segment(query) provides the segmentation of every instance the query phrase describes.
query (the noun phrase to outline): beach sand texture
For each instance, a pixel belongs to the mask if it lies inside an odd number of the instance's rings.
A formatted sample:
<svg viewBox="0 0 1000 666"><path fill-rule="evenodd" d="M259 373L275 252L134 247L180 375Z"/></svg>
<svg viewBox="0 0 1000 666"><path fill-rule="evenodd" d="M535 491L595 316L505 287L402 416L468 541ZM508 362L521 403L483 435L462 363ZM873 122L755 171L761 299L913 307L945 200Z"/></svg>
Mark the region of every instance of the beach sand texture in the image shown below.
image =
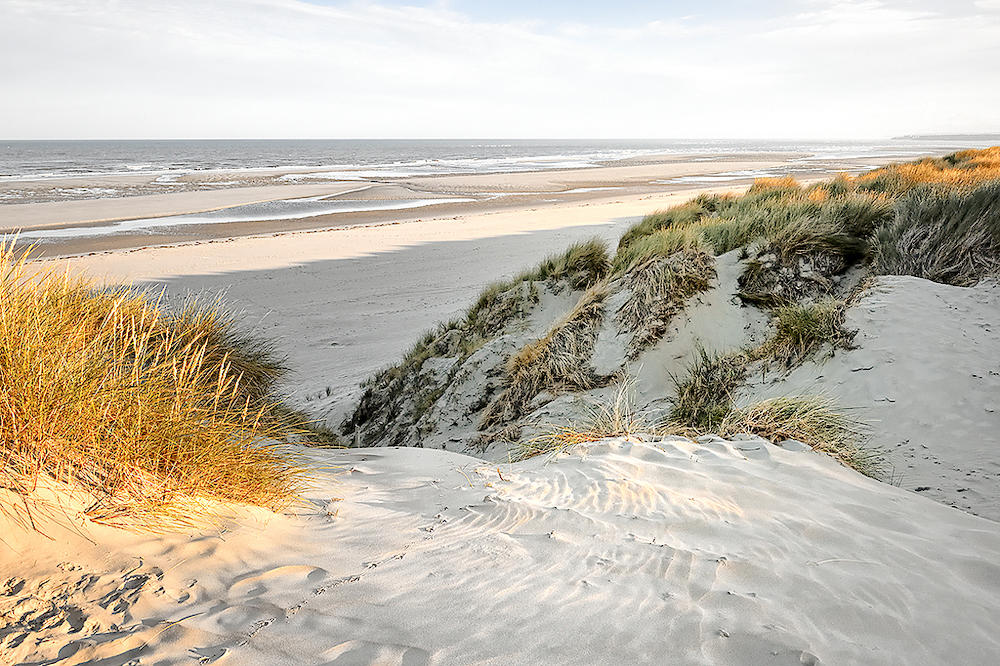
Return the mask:
<svg viewBox="0 0 1000 666"><path fill-rule="evenodd" d="M455 453L415 448L320 452L314 460L325 468L294 515L245 517L226 529L181 536L141 536L92 526L86 533L55 532L55 541L17 531L0 556L7 577L0 609L17 623L3 631L4 652L13 662L124 663L341 664L536 664L541 663L844 664L991 663L1000 651L994 623L1000 608L1000 566L981 554L1000 551L997 524L860 476L820 453L784 450L758 439L728 442L708 437L698 442L607 440L559 456L497 466Z"/></svg>

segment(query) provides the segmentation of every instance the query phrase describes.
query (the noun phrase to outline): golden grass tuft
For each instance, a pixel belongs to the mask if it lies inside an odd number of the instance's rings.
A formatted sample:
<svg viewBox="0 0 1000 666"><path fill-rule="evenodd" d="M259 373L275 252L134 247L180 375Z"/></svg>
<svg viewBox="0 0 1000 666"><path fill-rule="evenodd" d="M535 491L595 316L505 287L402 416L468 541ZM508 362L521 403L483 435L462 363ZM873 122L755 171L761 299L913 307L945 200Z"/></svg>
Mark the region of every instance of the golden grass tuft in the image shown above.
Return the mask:
<svg viewBox="0 0 1000 666"><path fill-rule="evenodd" d="M939 159L927 158L912 162L889 165L861 175L855 179L856 186L864 188L901 193L920 185L936 185L951 188L967 188L974 187L993 180L1000 180L1000 145L988 148L968 150L958 152Z"/></svg>
<svg viewBox="0 0 1000 666"><path fill-rule="evenodd" d="M297 433L302 419L272 398L272 389L283 370L271 347L239 332L235 321L215 305L192 303L178 315L166 314L155 296L127 289L98 291L85 279L53 271L37 273L27 267L27 253L14 254L13 242L0 244L0 486L20 500L0 507L24 525L38 527L37 517L56 509L34 492L43 486L58 486L69 496L87 498L82 517L98 522L149 530L185 527L213 520L215 502L233 502L277 508L291 501L304 471L280 442Z"/></svg>
<svg viewBox="0 0 1000 666"><path fill-rule="evenodd" d="M720 425L718 435L726 437L742 434L753 434L776 443L786 440L796 440L809 446L814 450L830 455L842 463L869 477L879 479L885 476L885 461L880 451L864 447L866 430L863 424L842 412L834 400L826 396L795 396L767 399L733 411Z"/></svg>
<svg viewBox="0 0 1000 666"><path fill-rule="evenodd" d="M518 461L544 454L554 454L576 445L611 438L623 437L629 438L639 433L648 432L656 428L635 410L635 378L625 377L619 384L613 399L609 403L594 401L588 406L588 416L582 426L567 425L552 427L538 436L518 443L512 455L512 460Z"/></svg>
<svg viewBox="0 0 1000 666"><path fill-rule="evenodd" d="M751 193L765 190L796 190L800 188L800 185L796 179L790 176L776 177L759 178L755 179L750 189Z"/></svg>

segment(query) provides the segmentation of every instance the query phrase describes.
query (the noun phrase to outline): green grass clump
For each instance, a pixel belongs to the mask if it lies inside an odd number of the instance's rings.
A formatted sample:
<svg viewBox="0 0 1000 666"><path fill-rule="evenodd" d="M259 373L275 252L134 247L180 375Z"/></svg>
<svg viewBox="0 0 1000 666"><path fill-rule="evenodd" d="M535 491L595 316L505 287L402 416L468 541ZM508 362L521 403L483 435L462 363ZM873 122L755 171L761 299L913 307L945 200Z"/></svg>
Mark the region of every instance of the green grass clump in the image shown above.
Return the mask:
<svg viewBox="0 0 1000 666"><path fill-rule="evenodd" d="M715 431L731 413L735 391L742 385L747 373L748 357L742 352L731 354L711 354L703 348L698 348L694 359L688 367L685 376L672 376L675 392L672 409L668 421L671 429L704 432Z"/></svg>
<svg viewBox="0 0 1000 666"><path fill-rule="evenodd" d="M679 252L703 252L709 249L701 238L700 229L696 227L682 227L661 229L647 235L638 238L630 244L623 247L616 255L613 262L614 271L620 274L630 271L634 267L651 259L668 257Z"/></svg>
<svg viewBox="0 0 1000 666"><path fill-rule="evenodd" d="M529 403L540 391L587 390L600 386L604 380L596 375L590 365L590 358L605 312L604 302L608 295L607 283L598 283L583 294L575 307L542 338L527 344L511 357L506 364L503 390L484 410L481 421L482 429L489 430L509 423L523 416Z"/></svg>
<svg viewBox="0 0 1000 666"><path fill-rule="evenodd" d="M846 302L836 299L825 299L814 303L794 304L778 307L774 312L775 335L753 353L755 358L779 361L788 368L813 354L825 345L835 348L849 348L854 334L844 330Z"/></svg>
<svg viewBox="0 0 1000 666"><path fill-rule="evenodd" d="M625 232L619 242L619 251L628 246L638 239L664 229L677 229L689 226L699 221L710 210L704 205L708 200L699 198L687 203L662 211L658 211L646 216L638 223Z"/></svg>
<svg viewBox="0 0 1000 666"><path fill-rule="evenodd" d="M980 186L971 191L947 191L936 188L918 188L897 202L895 219L877 229L873 241L873 269L875 273L910 275L957 286L969 286L988 276L1000 273L1000 180Z"/></svg>
<svg viewBox="0 0 1000 666"><path fill-rule="evenodd" d="M893 217L893 200L888 197L862 192L843 192L826 200L821 207L819 218L821 222L838 229L855 239L862 240L869 238L876 228L890 221Z"/></svg>
<svg viewBox="0 0 1000 666"><path fill-rule="evenodd" d="M37 274L27 268L26 258L4 245L0 253L0 485L24 501L0 509L37 528L36 516L55 509L36 503L35 489L51 482L71 495L87 497L83 515L94 521L140 529L161 529L196 525L216 516L209 499L277 508L292 500L302 471L279 442L302 433L274 392L285 368L270 345L240 331L235 320L216 305L191 304L178 315L166 313L155 296L131 290L98 291L87 280L51 271Z"/></svg>
<svg viewBox="0 0 1000 666"><path fill-rule="evenodd" d="M605 242L596 238L571 245L565 252L546 258L538 267L519 276L517 280L551 281L556 282L565 280L575 290L584 289L596 283L607 275L611 266Z"/></svg>
<svg viewBox="0 0 1000 666"><path fill-rule="evenodd" d="M823 254L838 256L852 262L864 255L866 248L864 241L852 235L838 222L821 218L799 217L789 219L778 225L768 229L761 235L783 258L792 258Z"/></svg>

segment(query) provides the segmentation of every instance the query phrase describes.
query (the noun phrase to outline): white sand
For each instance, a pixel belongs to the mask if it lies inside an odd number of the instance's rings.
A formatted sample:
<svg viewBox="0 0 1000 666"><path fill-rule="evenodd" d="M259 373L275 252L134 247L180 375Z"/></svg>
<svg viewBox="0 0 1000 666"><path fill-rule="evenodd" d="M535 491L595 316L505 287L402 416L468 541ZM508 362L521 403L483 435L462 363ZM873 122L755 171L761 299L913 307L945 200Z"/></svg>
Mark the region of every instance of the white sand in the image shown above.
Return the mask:
<svg viewBox="0 0 1000 666"><path fill-rule="evenodd" d="M848 313L846 328L859 331L854 341L856 349L839 352L832 358L807 363L776 384L751 389L763 396L823 392L833 396L871 426L873 444L886 448L896 484L957 507L1000 522L1000 285L990 280L972 288L955 287L908 276L884 276Z"/></svg>
<svg viewBox="0 0 1000 666"><path fill-rule="evenodd" d="M644 444L610 440L549 461L541 458L499 468L459 454L421 449L381 449L318 453L317 461L343 470L324 474L297 515L274 517L261 532L260 511L220 532L208 531L192 536L145 537L95 528L92 543L75 534L59 533L55 542L22 533L0 550L0 563L16 595L0 597L7 628L0 631L9 661L33 661L62 656L60 663L205 663L258 664L491 664L668 663L701 664L982 664L995 662L1000 652L996 623L1000 613L1000 535L995 524L857 474L819 453L785 451L760 441L705 441L701 444L679 441ZM26 626L35 629L16 648Z"/></svg>

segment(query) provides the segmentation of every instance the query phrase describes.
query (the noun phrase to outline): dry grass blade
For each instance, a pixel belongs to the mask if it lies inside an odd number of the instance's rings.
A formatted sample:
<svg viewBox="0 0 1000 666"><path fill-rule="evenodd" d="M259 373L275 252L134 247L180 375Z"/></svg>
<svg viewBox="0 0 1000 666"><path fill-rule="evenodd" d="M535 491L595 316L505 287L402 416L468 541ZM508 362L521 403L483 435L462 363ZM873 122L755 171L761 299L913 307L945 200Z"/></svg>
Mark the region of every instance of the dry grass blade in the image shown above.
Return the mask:
<svg viewBox="0 0 1000 666"><path fill-rule="evenodd" d="M688 250L676 252L667 256L652 256L644 262L633 266L625 276L624 285L631 291L631 296L616 313L620 332L633 332L629 353L633 357L663 336L672 317L683 308L688 298L708 289L715 274L714 259L706 253Z"/></svg>
<svg viewBox="0 0 1000 666"><path fill-rule="evenodd" d="M497 398L485 408L481 422L482 430L495 429L523 416L530 401L542 390L586 390L602 385L602 378L596 375L590 365L590 359L605 312L605 302L609 289L604 281L593 286L582 295L573 310L562 320L553 326L543 338L527 344L509 359L505 371L505 386Z"/></svg>
<svg viewBox="0 0 1000 666"><path fill-rule="evenodd" d="M522 460L544 454L554 454L576 445L611 438L621 437L628 438L640 433L652 431L656 428L635 410L635 378L627 377L621 381L613 399L608 402L594 402L588 408L588 418L580 425L553 426L541 435L518 443L512 455L512 460Z"/></svg>
<svg viewBox="0 0 1000 666"><path fill-rule="evenodd" d="M718 429L721 436L731 436L739 434L754 434L776 443L786 440L800 441L814 449L832 456L844 464L872 478L883 478L885 470L885 461L879 451L865 448L866 431L863 424L840 411L835 401L825 396L797 396L772 398L733 411L723 421Z"/></svg>
<svg viewBox="0 0 1000 666"><path fill-rule="evenodd" d="M303 471L280 442L298 432L271 391L283 368L267 346L237 332L235 320L223 316L217 306L188 308L176 317L163 312L158 298L132 290L96 291L86 280L53 272L37 274L26 266L26 253L15 255L12 242L0 248L0 485L22 498L23 503L0 508L25 520L24 507L41 507L36 489L49 481L88 501L83 514L94 521L154 529L209 520L213 501L236 502L271 507L283 506L294 496Z"/></svg>

